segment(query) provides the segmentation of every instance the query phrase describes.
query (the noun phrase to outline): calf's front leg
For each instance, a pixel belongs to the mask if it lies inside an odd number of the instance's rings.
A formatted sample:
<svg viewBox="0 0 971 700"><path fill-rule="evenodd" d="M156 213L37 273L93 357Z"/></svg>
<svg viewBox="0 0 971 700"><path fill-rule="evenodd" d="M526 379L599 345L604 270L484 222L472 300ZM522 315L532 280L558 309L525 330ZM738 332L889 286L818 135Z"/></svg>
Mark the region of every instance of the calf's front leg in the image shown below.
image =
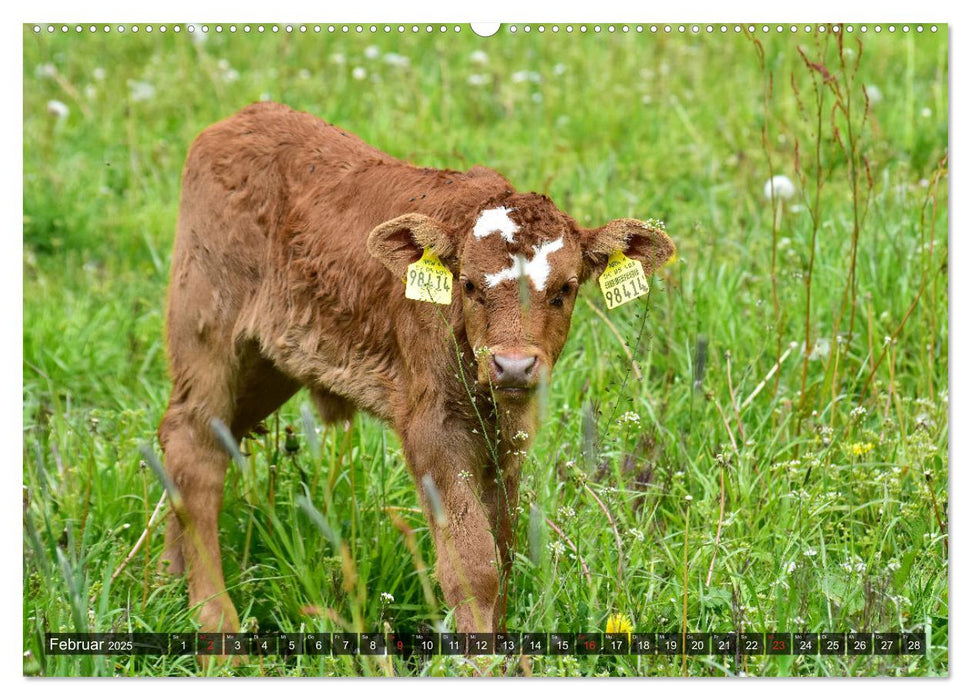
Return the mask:
<svg viewBox="0 0 971 700"><path fill-rule="evenodd" d="M173 550L169 556L187 568L190 607L195 608L203 632L236 632L240 626L238 615L226 589L218 539L218 518L222 503L225 476L229 458L204 431L204 427L185 420L171 408L160 431L167 470L182 498L182 509L170 523L165 544Z"/></svg>
<svg viewBox="0 0 971 700"><path fill-rule="evenodd" d="M404 444L407 460L417 483L424 511L433 535L436 552L436 574L448 605L454 609L456 630L461 633L494 631L493 621L499 586L496 545L489 520L478 493L475 479L468 476L475 473L473 454L456 446L464 440L440 436L436 441L405 438Z"/></svg>

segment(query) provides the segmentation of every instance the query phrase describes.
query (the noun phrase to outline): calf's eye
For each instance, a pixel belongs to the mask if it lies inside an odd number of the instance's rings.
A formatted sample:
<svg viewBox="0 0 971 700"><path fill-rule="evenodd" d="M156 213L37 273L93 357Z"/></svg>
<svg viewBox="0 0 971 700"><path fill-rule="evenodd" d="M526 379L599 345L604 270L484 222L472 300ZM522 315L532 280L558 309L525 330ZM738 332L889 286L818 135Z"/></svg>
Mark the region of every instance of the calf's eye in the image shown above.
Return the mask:
<svg viewBox="0 0 971 700"><path fill-rule="evenodd" d="M475 287L474 283L469 280L465 280L464 284L464 288L466 293L470 294L475 291Z"/></svg>

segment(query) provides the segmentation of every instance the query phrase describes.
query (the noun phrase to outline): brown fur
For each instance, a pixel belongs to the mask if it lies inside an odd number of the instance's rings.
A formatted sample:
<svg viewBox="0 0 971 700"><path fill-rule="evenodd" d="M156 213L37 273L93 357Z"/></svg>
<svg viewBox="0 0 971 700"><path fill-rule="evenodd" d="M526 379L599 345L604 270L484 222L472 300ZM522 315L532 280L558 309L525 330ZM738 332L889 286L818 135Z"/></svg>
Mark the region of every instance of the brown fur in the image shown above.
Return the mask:
<svg viewBox="0 0 971 700"><path fill-rule="evenodd" d="M415 167L386 155L339 128L280 105L261 102L205 130L192 145L185 166L168 306L168 339L173 389L159 432L167 469L182 494L183 509L169 520L164 555L172 572L188 571L190 603L198 608L204 631L237 630L240 622L223 581L217 527L228 463L210 428L212 419L222 419L238 440L303 386L308 387L325 422L344 422L359 408L382 418L397 431L434 537L438 579L459 631L492 631L503 625L521 458L536 429L535 385L547 379L567 337L578 284L602 271L609 253L618 248L643 261L648 275L670 257L675 248L666 234L626 218L597 229L583 229L543 195L517 193L501 175L479 166L466 173ZM420 257L422 247L431 247L456 274L450 307L406 300L403 281L407 265ZM534 245L563 236L564 246L550 256L551 272L543 292L521 279L486 287L483 276L510 266L510 254L532 255ZM498 206L508 207L520 228L511 244L494 234L476 240L471 233L480 211ZM523 361L534 358L536 364L503 387L498 363Z"/></svg>

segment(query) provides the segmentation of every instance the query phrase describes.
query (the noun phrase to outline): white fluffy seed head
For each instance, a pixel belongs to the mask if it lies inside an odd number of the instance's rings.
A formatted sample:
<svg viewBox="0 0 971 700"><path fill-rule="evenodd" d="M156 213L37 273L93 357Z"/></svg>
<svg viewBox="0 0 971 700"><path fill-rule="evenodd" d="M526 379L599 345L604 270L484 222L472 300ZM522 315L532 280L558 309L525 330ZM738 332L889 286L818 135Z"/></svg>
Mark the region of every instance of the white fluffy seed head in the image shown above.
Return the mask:
<svg viewBox="0 0 971 700"><path fill-rule="evenodd" d="M764 187L764 193L766 198L771 200L773 196L773 190L776 198L780 200L789 200L795 193L795 187L792 181L786 175L776 175L767 181Z"/></svg>

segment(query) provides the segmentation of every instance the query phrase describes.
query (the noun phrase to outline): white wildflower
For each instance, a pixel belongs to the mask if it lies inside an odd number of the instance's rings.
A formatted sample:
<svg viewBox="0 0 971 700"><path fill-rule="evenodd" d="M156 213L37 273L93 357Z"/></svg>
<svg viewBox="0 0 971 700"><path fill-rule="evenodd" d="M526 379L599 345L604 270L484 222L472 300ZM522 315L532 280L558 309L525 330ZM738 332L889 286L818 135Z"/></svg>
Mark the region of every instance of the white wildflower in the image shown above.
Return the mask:
<svg viewBox="0 0 971 700"><path fill-rule="evenodd" d="M795 571L796 567L795 561L790 561L784 566L784 570L786 574L791 574Z"/></svg>
<svg viewBox="0 0 971 700"><path fill-rule="evenodd" d="M553 74L559 76L566 72L566 68L565 64L561 63L556 63L553 67Z"/></svg>
<svg viewBox="0 0 971 700"><path fill-rule="evenodd" d="M46 107L48 113L54 116L59 120L67 118L70 113L69 108L62 102L58 100L49 100Z"/></svg>
<svg viewBox="0 0 971 700"><path fill-rule="evenodd" d="M803 552L804 556L808 557L812 557L816 556L818 552L815 548L811 547L810 547Z"/></svg>
<svg viewBox="0 0 971 700"><path fill-rule="evenodd" d="M764 194L767 199L772 199L773 193L776 199L781 200L786 200L791 198L795 193L795 187L792 181L786 175L776 175L767 181L764 187Z"/></svg>
<svg viewBox="0 0 971 700"><path fill-rule="evenodd" d="M359 66L352 69L352 77L356 80L360 81L365 79L367 76L367 70L364 68Z"/></svg>
<svg viewBox="0 0 971 700"><path fill-rule="evenodd" d="M469 58L472 63L479 65L485 65L489 62L488 55L484 51L480 50L476 50L470 54Z"/></svg>
<svg viewBox="0 0 971 700"><path fill-rule="evenodd" d="M410 64L410 59L406 56L395 53L389 53L384 56L384 62L389 65L398 68L407 68Z"/></svg>
<svg viewBox="0 0 971 700"><path fill-rule="evenodd" d="M617 422L623 425L640 425L640 417L637 413L632 411L628 411L621 415Z"/></svg>
<svg viewBox="0 0 971 700"><path fill-rule="evenodd" d="M95 68L92 72L92 76L95 80L100 81L104 81L106 78L106 73L105 69L99 66Z"/></svg>
<svg viewBox="0 0 971 700"><path fill-rule="evenodd" d="M155 87L151 84L144 81L128 80L127 83L130 90L130 99L135 102L144 102L153 99L156 93Z"/></svg>
<svg viewBox="0 0 971 700"><path fill-rule="evenodd" d="M44 63L38 65L35 69L35 77L52 77L56 75L58 71L54 65L50 63Z"/></svg>
<svg viewBox="0 0 971 700"><path fill-rule="evenodd" d="M873 104L879 103L883 98L882 92L880 90L876 85L866 85L866 92L870 103Z"/></svg>
<svg viewBox="0 0 971 700"><path fill-rule="evenodd" d="M376 46L372 45L367 47L364 51L365 57L371 60L377 59L380 55L380 49Z"/></svg>
<svg viewBox="0 0 971 700"><path fill-rule="evenodd" d="M331 62L332 62L338 65L344 65L346 62L346 56L342 53L338 52L331 56Z"/></svg>
<svg viewBox="0 0 971 700"><path fill-rule="evenodd" d="M921 110L921 117L926 118L930 118L932 115L932 111L930 108L926 107Z"/></svg>
<svg viewBox="0 0 971 700"><path fill-rule="evenodd" d="M385 592L380 593L380 598L383 604L389 604L394 603L394 597L391 593Z"/></svg>
<svg viewBox="0 0 971 700"><path fill-rule="evenodd" d="M541 77L539 73L534 71L521 70L513 73L512 76L512 80L514 83L531 82L538 83L541 81Z"/></svg>
<svg viewBox="0 0 971 700"><path fill-rule="evenodd" d="M479 86L486 85L489 81L488 76L481 74L470 74L467 80L467 84L474 86Z"/></svg>
<svg viewBox="0 0 971 700"><path fill-rule="evenodd" d="M558 516L561 521L569 520L575 518L576 514L574 509L569 506L561 506L558 510Z"/></svg>
<svg viewBox="0 0 971 700"><path fill-rule="evenodd" d="M562 541L557 540L549 543L548 547L554 556L558 557L562 556L565 552L565 546Z"/></svg>

